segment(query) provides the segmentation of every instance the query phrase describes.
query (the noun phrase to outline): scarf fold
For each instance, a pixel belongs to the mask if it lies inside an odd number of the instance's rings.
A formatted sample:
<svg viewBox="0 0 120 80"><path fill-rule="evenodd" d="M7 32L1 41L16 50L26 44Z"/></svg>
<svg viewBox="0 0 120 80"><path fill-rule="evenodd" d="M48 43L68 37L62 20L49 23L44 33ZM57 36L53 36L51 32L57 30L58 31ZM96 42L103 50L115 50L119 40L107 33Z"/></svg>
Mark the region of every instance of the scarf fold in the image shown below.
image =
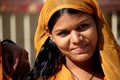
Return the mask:
<svg viewBox="0 0 120 80"><path fill-rule="evenodd" d="M48 23L50 19L51 16L58 10L64 8L70 8L82 11L91 14L95 14L93 15L99 19L95 20L96 21L97 29L98 29L99 43L98 45L100 53L101 60L101 64L103 71L105 75L105 79L108 80L119 80L120 78L120 47L117 43L109 26L105 19L103 14L101 10L101 9L96 1L97 0L46 0L46 1L42 9L39 17L38 24L35 34L34 43L35 43L36 55L37 56L39 52L41 47L44 43L45 41L49 36L49 34L46 29L48 28Z"/></svg>

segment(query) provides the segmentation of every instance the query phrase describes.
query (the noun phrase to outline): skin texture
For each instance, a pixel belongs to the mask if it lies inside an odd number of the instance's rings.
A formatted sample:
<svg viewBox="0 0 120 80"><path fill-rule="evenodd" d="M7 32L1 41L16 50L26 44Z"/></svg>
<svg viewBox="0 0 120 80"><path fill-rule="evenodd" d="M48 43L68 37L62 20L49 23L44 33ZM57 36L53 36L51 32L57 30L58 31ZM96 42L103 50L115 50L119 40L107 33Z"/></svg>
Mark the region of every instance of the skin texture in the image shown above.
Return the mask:
<svg viewBox="0 0 120 80"><path fill-rule="evenodd" d="M98 37L97 32L96 25L92 17L89 15L85 13L78 13L80 14L75 15L77 14L64 14L59 18L54 26L54 28L53 28L51 36L60 50L62 54L66 56L69 60L77 62L82 62L88 60L93 54L96 48Z"/></svg>

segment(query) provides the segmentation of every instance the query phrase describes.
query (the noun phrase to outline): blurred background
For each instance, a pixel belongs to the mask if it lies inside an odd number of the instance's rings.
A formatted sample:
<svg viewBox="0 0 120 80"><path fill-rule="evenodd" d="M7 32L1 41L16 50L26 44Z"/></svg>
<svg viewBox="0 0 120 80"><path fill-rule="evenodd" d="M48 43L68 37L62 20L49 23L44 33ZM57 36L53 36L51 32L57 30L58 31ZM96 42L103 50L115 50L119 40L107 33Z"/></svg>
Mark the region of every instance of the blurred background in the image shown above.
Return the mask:
<svg viewBox="0 0 120 80"><path fill-rule="evenodd" d="M0 40L9 39L13 40L15 42L21 47L25 49L26 49L29 54L29 59L31 66L32 67L33 67L35 58L34 40L34 35L37 25L38 17L41 9L45 1L46 0L0 0ZM115 37L119 44L120 44L120 0L97 0L101 8L102 9L109 24L110 25Z"/></svg>

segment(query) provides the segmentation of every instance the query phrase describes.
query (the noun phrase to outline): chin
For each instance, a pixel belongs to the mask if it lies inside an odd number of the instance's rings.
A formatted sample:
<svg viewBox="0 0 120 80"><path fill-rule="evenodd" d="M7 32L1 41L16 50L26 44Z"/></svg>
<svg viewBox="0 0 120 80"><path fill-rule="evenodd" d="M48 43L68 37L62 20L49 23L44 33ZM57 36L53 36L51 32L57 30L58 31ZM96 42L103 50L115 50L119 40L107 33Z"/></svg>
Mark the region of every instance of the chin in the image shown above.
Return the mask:
<svg viewBox="0 0 120 80"><path fill-rule="evenodd" d="M77 56L73 59L77 62L81 62L88 61L90 58L91 60L92 55L80 55L78 56Z"/></svg>

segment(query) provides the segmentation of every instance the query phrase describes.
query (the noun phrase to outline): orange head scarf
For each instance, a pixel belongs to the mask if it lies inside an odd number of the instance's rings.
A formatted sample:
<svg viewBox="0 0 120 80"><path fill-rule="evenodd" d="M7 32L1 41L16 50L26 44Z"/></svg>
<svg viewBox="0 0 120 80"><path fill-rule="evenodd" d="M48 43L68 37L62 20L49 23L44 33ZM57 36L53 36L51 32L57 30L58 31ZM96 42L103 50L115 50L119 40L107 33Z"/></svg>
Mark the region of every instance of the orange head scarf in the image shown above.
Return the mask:
<svg viewBox="0 0 120 80"><path fill-rule="evenodd" d="M119 80L120 78L120 48L115 39L105 19L101 10L96 1L97 0L47 0L44 5L42 9L39 17L37 29L35 33L34 44L35 42L35 47L37 55L38 55L39 52L41 47L44 43L45 41L49 36L49 34L46 29L48 27L48 23L52 15L58 10L64 8L70 8L78 10L89 13L90 14L95 14L95 16L99 18L96 22L97 24L99 40L99 45L98 45L100 53L101 60L101 64L105 75L105 79L108 80Z"/></svg>

